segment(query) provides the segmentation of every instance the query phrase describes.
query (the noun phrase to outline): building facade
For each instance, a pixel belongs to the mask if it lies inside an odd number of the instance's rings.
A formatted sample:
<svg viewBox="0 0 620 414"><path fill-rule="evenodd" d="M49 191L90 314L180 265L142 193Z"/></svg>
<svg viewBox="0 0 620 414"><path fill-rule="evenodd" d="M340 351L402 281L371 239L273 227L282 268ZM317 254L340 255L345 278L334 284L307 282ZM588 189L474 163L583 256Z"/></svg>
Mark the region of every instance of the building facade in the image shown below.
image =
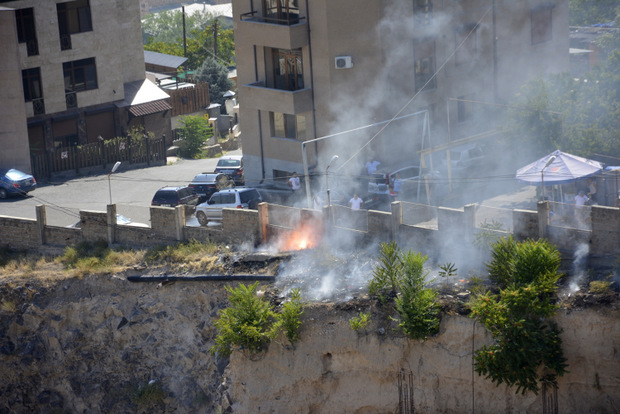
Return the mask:
<svg viewBox="0 0 620 414"><path fill-rule="evenodd" d="M240 109L239 119L242 135L246 180L275 179L306 170L318 172L324 170L334 154L340 155L340 164L358 167L370 158L403 160L419 158L419 151L492 129L491 110L509 102L519 87L529 79L546 73L568 71L568 0L529 0L516 2L508 0L311 0L233 0L234 22Z"/></svg>
<svg viewBox="0 0 620 414"><path fill-rule="evenodd" d="M3 98L0 102L0 135L2 143L11 150L0 152L0 164L30 171L30 157L56 151L60 148L91 143L124 135L135 126L140 126L158 136L170 131L168 95L145 78L145 66L142 42L139 1L135 0L120 0L112 2L105 0L18 0L0 2L1 29L3 33L1 80Z"/></svg>

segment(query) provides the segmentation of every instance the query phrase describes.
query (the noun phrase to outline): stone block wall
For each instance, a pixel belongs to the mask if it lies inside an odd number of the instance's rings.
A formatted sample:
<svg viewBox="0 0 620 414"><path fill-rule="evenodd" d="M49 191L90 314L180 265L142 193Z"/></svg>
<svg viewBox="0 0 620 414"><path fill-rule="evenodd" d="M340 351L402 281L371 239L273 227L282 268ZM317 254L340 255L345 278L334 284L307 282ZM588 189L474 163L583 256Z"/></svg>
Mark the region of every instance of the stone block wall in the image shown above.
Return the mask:
<svg viewBox="0 0 620 414"><path fill-rule="evenodd" d="M592 250L604 255L619 255L618 251L620 244L620 209L616 208L600 206L593 206L591 211L592 225L591 250Z"/></svg>
<svg viewBox="0 0 620 414"><path fill-rule="evenodd" d="M534 239L538 237L539 229L539 221L537 212L525 210L513 210L513 233L516 240Z"/></svg>
<svg viewBox="0 0 620 414"><path fill-rule="evenodd" d="M108 229L107 214L106 212L84 211L80 211L80 226L82 233L82 238L84 241L93 242L101 240L108 240Z"/></svg>
<svg viewBox="0 0 620 414"><path fill-rule="evenodd" d="M368 214L368 233L373 234L375 238L379 241L386 242L392 240L391 223L391 212L369 211Z"/></svg>
<svg viewBox="0 0 620 414"><path fill-rule="evenodd" d="M37 224L37 221L32 219L21 219L4 216L0 216L0 246L8 246L17 249L30 249L38 247L40 243Z"/></svg>
<svg viewBox="0 0 620 414"><path fill-rule="evenodd" d="M251 245L256 245L260 243L260 236L258 222L258 211L245 209L223 209L223 213L222 230L225 238L231 242L248 243Z"/></svg>

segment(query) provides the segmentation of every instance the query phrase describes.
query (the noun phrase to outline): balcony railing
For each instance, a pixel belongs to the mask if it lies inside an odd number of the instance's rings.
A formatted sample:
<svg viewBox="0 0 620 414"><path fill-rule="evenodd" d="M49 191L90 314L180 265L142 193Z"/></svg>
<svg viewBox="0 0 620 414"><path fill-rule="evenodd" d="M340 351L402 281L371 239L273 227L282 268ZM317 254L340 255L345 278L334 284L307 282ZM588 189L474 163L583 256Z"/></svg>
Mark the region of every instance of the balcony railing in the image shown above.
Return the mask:
<svg viewBox="0 0 620 414"><path fill-rule="evenodd" d="M61 50L68 50L72 49L71 36L70 34L61 34L60 37Z"/></svg>
<svg viewBox="0 0 620 414"><path fill-rule="evenodd" d="M299 15L298 10L295 12L286 14L285 12L278 17L257 15L257 11L255 11L244 13L240 16L241 20L255 21L265 23L275 24L282 25L288 25L288 26L297 24L306 19L304 17Z"/></svg>
<svg viewBox="0 0 620 414"><path fill-rule="evenodd" d="M77 96L75 92L70 92L66 93L66 103L67 109L76 108L77 108L78 105L77 100Z"/></svg>
<svg viewBox="0 0 620 414"><path fill-rule="evenodd" d="M43 98L32 99L32 102L34 115L38 115L45 114L45 109L44 102Z"/></svg>

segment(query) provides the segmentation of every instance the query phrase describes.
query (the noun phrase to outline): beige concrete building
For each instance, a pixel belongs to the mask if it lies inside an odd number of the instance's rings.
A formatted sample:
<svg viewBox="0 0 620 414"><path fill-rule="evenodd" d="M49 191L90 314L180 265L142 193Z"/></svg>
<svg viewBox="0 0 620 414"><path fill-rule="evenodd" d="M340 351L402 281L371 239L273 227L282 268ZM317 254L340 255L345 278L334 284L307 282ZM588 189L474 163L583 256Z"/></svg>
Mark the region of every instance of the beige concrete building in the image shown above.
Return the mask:
<svg viewBox="0 0 620 414"><path fill-rule="evenodd" d="M31 157L55 151L59 148L96 142L99 138L108 139L125 134L133 126L140 125L159 135L170 131L168 95L145 79L145 67L142 43L139 1L135 0L75 0L71 1L51 0L20 0L16 1L0 1L0 27L3 37L0 47L1 59L0 139L5 150L0 151L0 166L10 166L30 171Z"/></svg>
<svg viewBox="0 0 620 414"><path fill-rule="evenodd" d="M546 73L567 71L569 59L568 0L310 0L233 0L234 22L240 109L239 120L242 133L246 181L286 177L294 171L322 172L334 154L340 155L339 164L359 168L370 158L421 161L418 151L493 129L493 111L509 101L520 86L529 79Z"/></svg>

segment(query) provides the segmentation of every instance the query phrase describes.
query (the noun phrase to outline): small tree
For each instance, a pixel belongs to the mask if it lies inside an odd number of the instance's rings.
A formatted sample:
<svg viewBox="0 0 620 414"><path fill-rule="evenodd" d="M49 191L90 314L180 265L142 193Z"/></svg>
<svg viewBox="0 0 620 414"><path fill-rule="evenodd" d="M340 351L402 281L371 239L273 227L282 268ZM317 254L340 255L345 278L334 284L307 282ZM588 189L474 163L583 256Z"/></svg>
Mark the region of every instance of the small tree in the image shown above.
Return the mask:
<svg viewBox="0 0 620 414"><path fill-rule="evenodd" d="M396 308L401 318L397 320L399 328L408 336L413 339L425 339L429 336L437 333L439 328L440 321L438 316L439 310L439 306L436 301L437 293L434 289L425 288L425 278L428 272L425 272L423 267L428 257L420 254L409 251L403 255L402 262L402 267L403 273L400 285L400 294L396 299Z"/></svg>
<svg viewBox="0 0 620 414"><path fill-rule="evenodd" d="M369 282L368 290L370 295L378 296L381 302L385 303L389 297L394 297L399 289L399 278L402 271L401 250L393 240L391 243L382 243L380 247L379 262L381 263L373 270L373 279Z"/></svg>
<svg viewBox="0 0 620 414"><path fill-rule="evenodd" d="M182 140L180 146L180 155L189 158L196 158L201 152L208 138L213 135L213 130L209 125L208 120L200 116L185 116L181 118L181 128L178 129L179 136Z"/></svg>
<svg viewBox="0 0 620 414"><path fill-rule="evenodd" d="M281 312L278 316L279 322L285 333L287 338L290 342L292 344L299 340L299 329L301 325L301 321L300 318L303 313L303 303L301 297L301 293L299 288L292 290L290 300L283 304Z"/></svg>
<svg viewBox="0 0 620 414"><path fill-rule="evenodd" d="M201 81L209 83L209 94L211 102L215 103L224 104L224 93L234 87L234 82L228 78L228 71L227 67L220 63L215 59L211 57L207 57L196 73L196 78Z"/></svg>
<svg viewBox="0 0 620 414"><path fill-rule="evenodd" d="M502 383L517 387L516 392L525 393L529 390L537 394L540 382L556 384L556 377L566 373L567 364L562 352L560 331L554 323L545 319L554 315L557 308L553 302L553 297L557 289L556 285L561 275L557 272L560 263L558 251L545 240L529 241L517 243L511 238L501 240L493 245L493 259L488 266L490 275L503 289L499 294L486 293L477 297L472 304L472 316L482 323L493 336L494 344L483 347L475 352L475 369L480 375L484 375L498 385Z"/></svg>
<svg viewBox="0 0 620 414"><path fill-rule="evenodd" d="M276 337L278 327L275 323L276 315L271 305L256 294L258 282L248 286L241 284L236 288L226 287L229 294L229 299L231 306L219 311L219 318L215 323L218 333L215 343L210 352L226 356L231 354L233 345L239 346L253 353L260 352L270 341Z"/></svg>

